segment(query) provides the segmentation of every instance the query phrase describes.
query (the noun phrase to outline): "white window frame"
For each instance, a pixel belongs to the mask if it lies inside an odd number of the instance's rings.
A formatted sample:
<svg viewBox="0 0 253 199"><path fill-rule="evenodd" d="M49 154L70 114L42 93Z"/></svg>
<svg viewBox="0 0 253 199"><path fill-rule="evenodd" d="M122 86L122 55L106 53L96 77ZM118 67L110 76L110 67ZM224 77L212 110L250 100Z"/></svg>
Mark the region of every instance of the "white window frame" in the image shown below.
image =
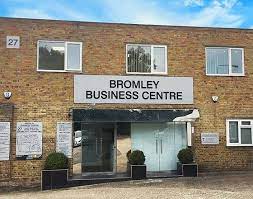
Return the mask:
<svg viewBox="0 0 253 199"><path fill-rule="evenodd" d="M206 75L209 76L245 76L245 72L244 57L244 48L227 47L218 47L212 46L214 47L209 46L211 47L206 47L205 50L205 57L206 61L205 59L206 67ZM218 49L216 48L228 49L229 65L229 73L227 74L211 74L207 73L207 49L212 49L214 48ZM242 73L232 73L232 66L231 51L233 50L242 50Z"/></svg>
<svg viewBox="0 0 253 199"><path fill-rule="evenodd" d="M37 71L40 72L76 72L81 73L82 71L82 42L74 42L64 41L48 40L38 40L37 43ZM64 55L64 70L53 70L39 69L39 42L43 42L56 43L64 43L64 50L65 48ZM69 44L76 44L80 45L80 68L78 69L68 69L67 64L67 45Z"/></svg>
<svg viewBox="0 0 253 199"><path fill-rule="evenodd" d="M226 122L226 134L227 146L253 146L253 119L227 119ZM238 143L230 143L229 130L229 122L238 122ZM251 128L252 144L241 144L241 128ZM240 124L244 121L250 121L250 125L244 125Z"/></svg>
<svg viewBox="0 0 253 199"><path fill-rule="evenodd" d="M153 74L162 75L166 75L168 74L167 57L167 46L165 45L160 45L144 44L137 44L133 43L135 44L128 43L130 44L126 44L126 74L141 74L139 75L143 74L148 75ZM129 45L142 46L152 47L151 48L151 72L128 72L128 52L127 50ZM153 65L154 65L153 50L154 47L158 47L158 48L160 47L165 48L165 71L163 72L154 72Z"/></svg>

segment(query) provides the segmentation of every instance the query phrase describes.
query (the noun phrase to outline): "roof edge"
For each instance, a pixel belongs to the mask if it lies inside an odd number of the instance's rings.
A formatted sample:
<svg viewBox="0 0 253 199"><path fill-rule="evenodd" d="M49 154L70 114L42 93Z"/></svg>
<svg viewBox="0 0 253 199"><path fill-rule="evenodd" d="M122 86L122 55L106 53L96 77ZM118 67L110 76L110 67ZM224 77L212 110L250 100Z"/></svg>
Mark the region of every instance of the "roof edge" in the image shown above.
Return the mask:
<svg viewBox="0 0 253 199"><path fill-rule="evenodd" d="M39 21L46 22L54 22L65 23L84 24L97 25L95 24L101 25L105 25L116 26L120 25L121 26L132 26L151 27L163 28L176 29L198 29L203 30L201 29L208 30L227 30L246 31L253 32L253 29L245 28L239 28L219 27L212 27L192 26L168 25L148 24L129 23L113 22L106 22L86 21L80 21L70 20L50 19L42 19L24 18L4 17L0 16L0 20L21 21L30 21L41 22Z"/></svg>

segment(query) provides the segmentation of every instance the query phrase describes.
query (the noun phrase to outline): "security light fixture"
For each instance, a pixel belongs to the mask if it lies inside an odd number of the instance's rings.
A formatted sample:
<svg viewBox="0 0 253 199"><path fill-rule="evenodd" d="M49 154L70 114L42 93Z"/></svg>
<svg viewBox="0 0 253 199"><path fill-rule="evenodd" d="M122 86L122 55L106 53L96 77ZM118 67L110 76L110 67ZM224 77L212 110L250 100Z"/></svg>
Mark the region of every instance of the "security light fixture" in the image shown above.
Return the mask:
<svg viewBox="0 0 253 199"><path fill-rule="evenodd" d="M217 102L219 97L217 96L212 96L212 99L215 104Z"/></svg>
<svg viewBox="0 0 253 199"><path fill-rule="evenodd" d="M6 99L10 99L12 95L12 93L8 91L9 92L5 92L3 93L4 95L5 100Z"/></svg>

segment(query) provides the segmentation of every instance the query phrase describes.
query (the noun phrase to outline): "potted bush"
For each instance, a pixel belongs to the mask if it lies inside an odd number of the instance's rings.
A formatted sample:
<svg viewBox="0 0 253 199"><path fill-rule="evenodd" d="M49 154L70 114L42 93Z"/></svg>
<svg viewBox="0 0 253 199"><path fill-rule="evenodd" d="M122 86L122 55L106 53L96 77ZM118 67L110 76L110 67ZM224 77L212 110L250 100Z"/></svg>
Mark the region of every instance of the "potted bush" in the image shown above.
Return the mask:
<svg viewBox="0 0 253 199"><path fill-rule="evenodd" d="M179 164L178 162L178 173L179 175L183 175L185 177L197 177L198 175L198 166L194 161L193 157L193 153L191 149L189 148L184 148L186 149L182 149L179 151L177 156L180 162Z"/></svg>
<svg viewBox="0 0 253 199"><path fill-rule="evenodd" d="M57 153L55 152L48 155L45 162L44 169L41 173L41 189L44 190L51 189L60 188L64 187L67 183L68 177L68 158L62 153Z"/></svg>
<svg viewBox="0 0 253 199"><path fill-rule="evenodd" d="M127 154L129 164L128 164L130 168L129 167L131 178L135 180L144 179L146 178L146 165L144 164L145 160L145 157L143 152L139 150L136 150Z"/></svg>

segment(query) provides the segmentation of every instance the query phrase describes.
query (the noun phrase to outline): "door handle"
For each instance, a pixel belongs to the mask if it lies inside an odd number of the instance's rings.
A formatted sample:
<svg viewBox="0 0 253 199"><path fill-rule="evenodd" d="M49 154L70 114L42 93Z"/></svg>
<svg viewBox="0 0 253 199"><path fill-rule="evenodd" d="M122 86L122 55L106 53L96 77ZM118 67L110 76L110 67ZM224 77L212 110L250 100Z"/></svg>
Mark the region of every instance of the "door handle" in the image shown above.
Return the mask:
<svg viewBox="0 0 253 199"><path fill-rule="evenodd" d="M101 138L100 143L100 155L101 155L103 151L102 150L103 138Z"/></svg>
<svg viewBox="0 0 253 199"><path fill-rule="evenodd" d="M162 139L160 140L161 146L161 155L163 152L163 143Z"/></svg>
<svg viewBox="0 0 253 199"><path fill-rule="evenodd" d="M156 155L158 152L158 140L156 138Z"/></svg>
<svg viewBox="0 0 253 199"><path fill-rule="evenodd" d="M95 139L96 143L95 145L96 151L96 155L98 155L98 147L97 138Z"/></svg>

